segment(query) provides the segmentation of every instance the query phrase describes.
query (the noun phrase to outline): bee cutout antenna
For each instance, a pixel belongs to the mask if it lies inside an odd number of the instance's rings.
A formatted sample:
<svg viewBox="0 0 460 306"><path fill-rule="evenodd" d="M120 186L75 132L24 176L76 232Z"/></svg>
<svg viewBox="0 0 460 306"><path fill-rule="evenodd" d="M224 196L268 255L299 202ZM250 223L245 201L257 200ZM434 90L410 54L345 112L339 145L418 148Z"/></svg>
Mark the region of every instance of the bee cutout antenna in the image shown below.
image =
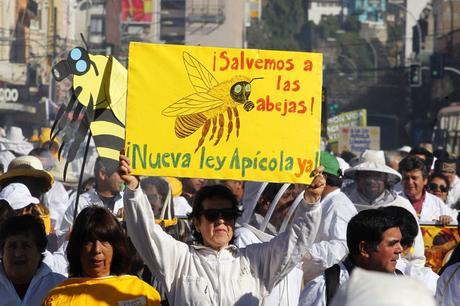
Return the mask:
<svg viewBox="0 0 460 306"><path fill-rule="evenodd" d="M89 52L89 48L84 36L83 33L80 33L81 38L84 44L87 51Z"/></svg>
<svg viewBox="0 0 460 306"><path fill-rule="evenodd" d="M80 33L81 38L83 42L88 53L89 53L89 47L83 34L84 33ZM95 70L95 73L97 77L99 74L98 69L96 65L93 61L90 60L90 64L92 65Z"/></svg>

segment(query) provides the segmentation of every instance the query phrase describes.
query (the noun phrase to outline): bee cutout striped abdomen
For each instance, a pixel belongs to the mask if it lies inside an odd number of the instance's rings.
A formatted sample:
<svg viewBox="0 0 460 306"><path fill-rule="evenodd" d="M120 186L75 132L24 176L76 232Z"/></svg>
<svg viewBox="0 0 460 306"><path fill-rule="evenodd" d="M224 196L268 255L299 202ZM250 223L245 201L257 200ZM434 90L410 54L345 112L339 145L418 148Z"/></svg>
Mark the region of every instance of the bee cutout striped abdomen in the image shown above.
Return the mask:
<svg viewBox="0 0 460 306"><path fill-rule="evenodd" d="M98 151L99 155L103 160L104 165L110 168L115 167L115 170L118 166L118 161L119 153L124 147L125 127L115 116L110 108L103 107L101 108L95 108L94 120L91 124L91 132Z"/></svg>

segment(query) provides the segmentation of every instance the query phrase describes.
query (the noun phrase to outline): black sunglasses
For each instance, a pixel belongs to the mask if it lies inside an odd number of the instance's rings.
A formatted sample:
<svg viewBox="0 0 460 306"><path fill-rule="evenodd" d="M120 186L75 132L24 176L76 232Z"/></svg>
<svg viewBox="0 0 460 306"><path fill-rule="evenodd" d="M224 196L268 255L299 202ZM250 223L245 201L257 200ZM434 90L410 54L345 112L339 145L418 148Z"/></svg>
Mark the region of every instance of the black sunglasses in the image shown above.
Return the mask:
<svg viewBox="0 0 460 306"><path fill-rule="evenodd" d="M442 185L438 185L435 183L430 183L428 186L428 190L433 191L437 191L438 189L442 192L446 192L448 191L447 186Z"/></svg>
<svg viewBox="0 0 460 306"><path fill-rule="evenodd" d="M238 216L238 212L234 209L232 208L229 208L225 209L206 209L199 212L199 215L203 215L206 219L206 220L210 222L214 222L218 220L218 219L222 219L225 221L235 221Z"/></svg>

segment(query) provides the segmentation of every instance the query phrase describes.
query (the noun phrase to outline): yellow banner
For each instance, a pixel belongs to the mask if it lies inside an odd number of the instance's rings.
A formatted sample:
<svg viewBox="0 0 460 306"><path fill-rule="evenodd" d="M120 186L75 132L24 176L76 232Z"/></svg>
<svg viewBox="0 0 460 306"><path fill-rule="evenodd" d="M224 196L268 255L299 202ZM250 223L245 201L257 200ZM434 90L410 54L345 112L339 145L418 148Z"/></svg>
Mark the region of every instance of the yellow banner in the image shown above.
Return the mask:
<svg viewBox="0 0 460 306"><path fill-rule="evenodd" d="M436 274L445 265L457 245L460 241L460 237L456 226L445 226L445 227L433 225L427 225L421 224L421 229L425 246L426 266L430 267Z"/></svg>
<svg viewBox="0 0 460 306"><path fill-rule="evenodd" d="M134 174L147 175L253 180L260 181L310 183L310 174L319 160L322 70L322 55L317 53L307 53L208 47L200 47L130 43L129 52L128 91L126 139L126 154L130 159Z"/></svg>

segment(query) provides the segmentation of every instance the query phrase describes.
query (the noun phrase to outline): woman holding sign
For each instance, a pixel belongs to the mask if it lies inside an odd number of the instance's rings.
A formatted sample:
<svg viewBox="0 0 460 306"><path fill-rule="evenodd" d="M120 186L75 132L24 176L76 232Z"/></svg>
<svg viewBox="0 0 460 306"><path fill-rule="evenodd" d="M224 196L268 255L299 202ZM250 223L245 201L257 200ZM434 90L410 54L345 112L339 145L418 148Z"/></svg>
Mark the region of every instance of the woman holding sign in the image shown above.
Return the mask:
<svg viewBox="0 0 460 306"><path fill-rule="evenodd" d="M320 197L325 185L325 180L319 169L311 185L305 189L304 201L299 207L290 228L267 243L256 244L240 249L231 244L236 219L240 213L236 199L230 190L223 186L219 185L205 187L197 193L191 214L200 244L191 246L178 241L167 234L154 221L154 217L148 201L139 186L138 178L132 175L128 160L124 155L120 155L120 174L127 186L124 196L124 202L128 232L136 248L146 262L152 272L160 279L167 289L169 302L174 305L258 305L264 296L303 259L304 255L313 242L320 222L321 210L319 205Z"/></svg>

